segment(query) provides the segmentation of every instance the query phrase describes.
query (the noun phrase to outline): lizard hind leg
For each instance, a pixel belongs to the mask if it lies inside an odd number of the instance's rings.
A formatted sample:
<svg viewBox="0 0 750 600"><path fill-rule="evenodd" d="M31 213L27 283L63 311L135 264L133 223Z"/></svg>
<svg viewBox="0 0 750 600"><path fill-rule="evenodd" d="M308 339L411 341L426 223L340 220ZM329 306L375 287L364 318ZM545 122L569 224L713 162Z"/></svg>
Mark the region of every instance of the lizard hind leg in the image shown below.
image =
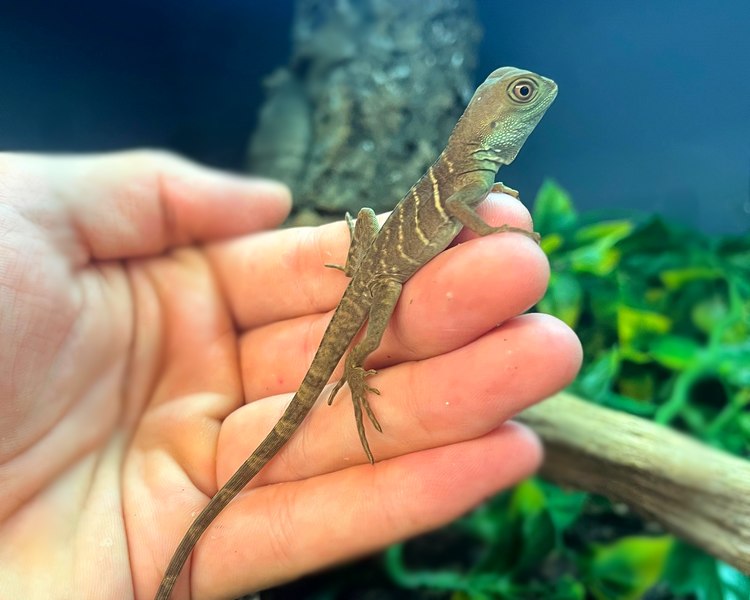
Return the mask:
<svg viewBox="0 0 750 600"><path fill-rule="evenodd" d="M367 358L379 345L401 292L402 283L392 280L378 281L373 287L373 295L365 337L354 346L345 361L345 371L341 379L334 387L329 397L329 405L338 391L347 383L350 389L358 435L369 462L373 464L374 458L369 446L364 423L363 411L379 433L382 429L368 401L369 392L380 396L380 391L365 382L366 377L376 374L376 370L366 369L362 366Z"/></svg>
<svg viewBox="0 0 750 600"><path fill-rule="evenodd" d="M324 266L340 270L348 277L352 277L358 268L362 258L376 236L379 230L377 218L373 210L368 208L361 208L357 216L356 223L347 211L345 218L350 234L350 245L345 265L333 264L329 263Z"/></svg>

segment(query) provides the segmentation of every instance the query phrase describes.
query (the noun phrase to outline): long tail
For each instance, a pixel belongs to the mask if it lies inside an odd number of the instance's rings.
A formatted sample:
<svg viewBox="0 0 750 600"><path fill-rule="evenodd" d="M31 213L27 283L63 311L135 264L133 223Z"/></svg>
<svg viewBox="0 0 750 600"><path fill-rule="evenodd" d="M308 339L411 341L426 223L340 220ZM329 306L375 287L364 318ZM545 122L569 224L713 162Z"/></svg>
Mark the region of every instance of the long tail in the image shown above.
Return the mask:
<svg viewBox="0 0 750 600"><path fill-rule="evenodd" d="M180 542L168 565L154 600L168 600L178 577L188 557L199 539L213 520L268 462L294 434L316 401L352 340L363 324L367 314L367 307L353 290L351 281L328 326L310 367L292 400L273 428L252 454L236 471L215 495L196 518Z"/></svg>

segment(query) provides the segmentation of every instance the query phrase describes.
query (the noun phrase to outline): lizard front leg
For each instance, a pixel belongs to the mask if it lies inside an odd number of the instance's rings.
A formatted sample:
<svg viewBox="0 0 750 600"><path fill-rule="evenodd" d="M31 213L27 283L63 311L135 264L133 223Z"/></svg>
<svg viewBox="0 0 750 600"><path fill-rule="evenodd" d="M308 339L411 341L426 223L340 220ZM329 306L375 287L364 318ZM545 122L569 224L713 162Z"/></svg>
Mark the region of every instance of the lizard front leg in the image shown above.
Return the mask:
<svg viewBox="0 0 750 600"><path fill-rule="evenodd" d="M518 191L511 187L507 186L501 182L495 182L492 186L490 191L493 193L503 193L511 196L520 201L520 195Z"/></svg>
<svg viewBox="0 0 750 600"><path fill-rule="evenodd" d="M344 373L340 381L334 386L327 403L331 404L336 394L346 382L349 386L354 407L356 424L361 443L370 463L375 463L366 435L363 416L363 409L377 431L383 431L369 404L367 396L369 392L379 395L380 391L365 383L365 378L376 373L375 369L366 370L363 366L368 356L379 346L388 323L394 310L402 289L402 284L394 280L380 280L371 287L372 300L365 337L353 347L346 359Z"/></svg>
<svg viewBox="0 0 750 600"><path fill-rule="evenodd" d="M513 232L519 233L539 243L540 235L536 232L531 232L522 228L511 226L506 224L495 227L488 225L477 212L474 207L480 204L486 197L491 189L476 185L463 188L451 195L445 202L445 206L448 213L460 221L462 225L482 236L494 233ZM496 189L497 183L490 188L495 191L507 191L512 189L500 184L500 188Z"/></svg>

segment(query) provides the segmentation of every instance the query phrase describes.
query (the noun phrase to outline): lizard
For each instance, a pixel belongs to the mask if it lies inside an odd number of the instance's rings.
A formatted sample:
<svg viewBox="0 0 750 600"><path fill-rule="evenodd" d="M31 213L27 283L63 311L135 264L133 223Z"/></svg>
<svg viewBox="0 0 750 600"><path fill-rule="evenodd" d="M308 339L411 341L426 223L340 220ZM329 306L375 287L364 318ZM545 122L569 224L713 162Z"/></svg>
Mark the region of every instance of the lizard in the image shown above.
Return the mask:
<svg viewBox="0 0 750 600"><path fill-rule="evenodd" d="M368 402L368 393L380 394L364 380L377 371L363 367L367 358L379 345L405 282L421 267L448 247L464 226L481 236L510 231L521 233L539 241L538 234L506 225L490 227L474 209L492 192L504 192L518 198L518 192L494 180L499 168L512 162L527 139L557 95L557 86L554 81L531 72L511 67L502 67L493 71L477 89L454 128L442 153L400 201L380 228L375 213L366 207L360 210L355 221L346 214L351 241L345 265L326 265L343 271L350 281L327 327L309 368L287 408L263 441L212 498L189 527L170 560L154 600L168 600L184 564L198 540L213 520L271 459L294 434L320 396L337 366L361 329L365 328L364 337L352 347L345 360L343 375L328 394L329 405L345 383L349 385L358 433L368 461L375 462L365 432L364 414L379 433L383 430Z"/></svg>

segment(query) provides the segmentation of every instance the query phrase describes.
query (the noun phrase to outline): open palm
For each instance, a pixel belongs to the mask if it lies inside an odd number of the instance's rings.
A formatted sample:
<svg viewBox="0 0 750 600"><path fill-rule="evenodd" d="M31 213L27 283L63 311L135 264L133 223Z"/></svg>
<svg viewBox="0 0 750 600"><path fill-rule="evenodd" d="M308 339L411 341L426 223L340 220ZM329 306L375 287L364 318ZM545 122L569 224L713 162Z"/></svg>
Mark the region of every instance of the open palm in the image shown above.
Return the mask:
<svg viewBox="0 0 750 600"><path fill-rule="evenodd" d="M223 176L162 153L135 152L91 157L0 156L0 598L150 598L174 548L194 516L275 423L306 370L347 279L322 265L345 259L349 235L343 223L316 228L247 234L276 226L288 212L288 192L280 185ZM209 528L176 588L175 598L224 598L276 584L442 524L535 469L541 456L534 436L506 419L566 384L576 372L581 355L575 337L559 321L539 315L518 316L542 295L548 274L544 256L529 239L511 234L485 237L447 250L408 282L383 344L371 359L382 396L372 402L385 433L369 435L378 464L367 465L344 392L332 407L319 404L291 442ZM485 213L488 222L530 226L527 212L512 198L496 195Z"/></svg>

